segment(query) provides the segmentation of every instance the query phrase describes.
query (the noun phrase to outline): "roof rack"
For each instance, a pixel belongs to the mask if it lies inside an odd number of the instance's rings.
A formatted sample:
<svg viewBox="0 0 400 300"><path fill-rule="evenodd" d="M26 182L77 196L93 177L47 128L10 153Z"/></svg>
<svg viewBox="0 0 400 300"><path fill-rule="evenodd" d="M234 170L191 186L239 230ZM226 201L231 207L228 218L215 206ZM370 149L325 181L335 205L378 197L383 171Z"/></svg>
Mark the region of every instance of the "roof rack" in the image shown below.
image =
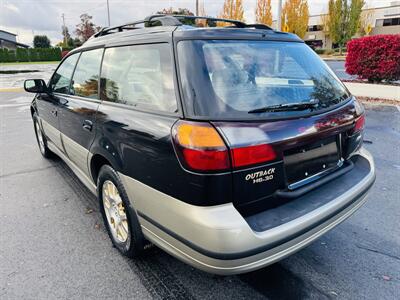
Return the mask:
<svg viewBox="0 0 400 300"><path fill-rule="evenodd" d="M241 21L229 19L208 17L203 16L181 15L175 15L158 14L154 15L151 15L142 20L137 21L116 26L112 27L107 27L103 28L97 33L92 36L94 37L98 37L102 36L116 32L121 32L125 30L139 29L143 27L135 27L138 25L142 24L146 27L167 26L180 26L185 25L185 21L193 21L193 25L196 20L205 20L208 22L220 22L229 23L233 25L233 27L240 28L251 28L268 30L272 30L272 28L266 25L262 24L247 24Z"/></svg>
<svg viewBox="0 0 400 300"><path fill-rule="evenodd" d="M140 20L112 27L105 27L100 30L100 31L93 35L94 37L98 37L116 32L121 32L125 30L139 29L142 27L136 27L137 25L144 24L145 27L162 26L179 26L183 24L180 22L175 18L171 16L165 15L153 15L147 17L143 20ZM159 22L159 24L154 24L155 22L151 19L155 19L157 20L154 20Z"/></svg>

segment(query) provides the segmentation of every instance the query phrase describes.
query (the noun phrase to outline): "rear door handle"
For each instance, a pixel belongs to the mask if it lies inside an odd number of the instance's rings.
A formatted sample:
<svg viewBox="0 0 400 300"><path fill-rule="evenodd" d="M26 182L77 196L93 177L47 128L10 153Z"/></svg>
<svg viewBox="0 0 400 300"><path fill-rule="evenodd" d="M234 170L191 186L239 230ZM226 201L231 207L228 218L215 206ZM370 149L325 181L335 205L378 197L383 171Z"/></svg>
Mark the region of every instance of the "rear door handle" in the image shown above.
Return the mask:
<svg viewBox="0 0 400 300"><path fill-rule="evenodd" d="M83 129L87 130L88 131L92 131L93 126L93 122L89 120L85 120L83 123Z"/></svg>

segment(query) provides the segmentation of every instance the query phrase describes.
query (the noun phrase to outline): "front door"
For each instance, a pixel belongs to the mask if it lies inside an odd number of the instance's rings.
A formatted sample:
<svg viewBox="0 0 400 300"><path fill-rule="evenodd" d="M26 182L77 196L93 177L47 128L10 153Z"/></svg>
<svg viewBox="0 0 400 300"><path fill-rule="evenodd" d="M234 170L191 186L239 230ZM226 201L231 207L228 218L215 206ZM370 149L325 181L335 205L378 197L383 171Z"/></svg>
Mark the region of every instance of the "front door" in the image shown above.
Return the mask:
<svg viewBox="0 0 400 300"><path fill-rule="evenodd" d="M36 102L42 128L48 142L52 143L61 150L62 148L59 128L58 109L59 103L57 98L50 94L38 94L36 98Z"/></svg>
<svg viewBox="0 0 400 300"><path fill-rule="evenodd" d="M60 106L60 111L59 115L61 132L61 139L66 153L69 159L80 169L87 175L89 175L88 158L89 150L95 136L95 117L99 105L98 86L100 67L103 49L98 49L82 52L73 75L71 84L70 93L65 100Z"/></svg>
<svg viewBox="0 0 400 300"><path fill-rule="evenodd" d="M44 133L48 141L50 141L63 152L60 134L59 119L59 111L60 105L64 102L63 99L65 95L69 93L69 88L72 74L79 56L78 54L74 54L64 60L53 75L50 81L48 94L40 94L36 97L36 101L39 115Z"/></svg>

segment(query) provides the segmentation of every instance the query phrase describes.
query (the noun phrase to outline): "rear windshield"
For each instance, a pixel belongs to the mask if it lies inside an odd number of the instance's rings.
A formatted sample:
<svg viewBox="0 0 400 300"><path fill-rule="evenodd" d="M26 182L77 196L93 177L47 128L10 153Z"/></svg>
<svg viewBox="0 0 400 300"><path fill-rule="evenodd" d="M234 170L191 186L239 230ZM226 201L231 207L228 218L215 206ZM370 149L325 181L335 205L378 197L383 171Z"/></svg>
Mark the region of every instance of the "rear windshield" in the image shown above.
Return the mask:
<svg viewBox="0 0 400 300"><path fill-rule="evenodd" d="M188 40L178 42L178 57L183 95L186 106L186 112L189 117L207 117L213 119L257 119L269 117L285 117L325 110L349 98L349 94L343 85L321 59L306 44L293 42L220 40ZM283 105L289 108L280 107L276 110L270 109L261 110L273 106ZM297 103L314 104L309 106L293 107Z"/></svg>

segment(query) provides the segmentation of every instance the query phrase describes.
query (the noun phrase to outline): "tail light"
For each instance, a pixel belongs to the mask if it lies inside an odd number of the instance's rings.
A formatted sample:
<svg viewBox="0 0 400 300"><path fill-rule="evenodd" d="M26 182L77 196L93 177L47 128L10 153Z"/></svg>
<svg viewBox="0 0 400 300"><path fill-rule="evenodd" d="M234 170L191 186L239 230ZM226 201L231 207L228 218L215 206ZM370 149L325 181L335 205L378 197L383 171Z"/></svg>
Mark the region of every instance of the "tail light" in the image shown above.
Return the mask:
<svg viewBox="0 0 400 300"><path fill-rule="evenodd" d="M258 164L276 159L276 154L274 150L270 145L266 144L247 146L238 148L234 148L229 151L224 141L216 129L208 123L180 121L173 126L172 133L176 151L179 158L183 165L190 170L199 171L220 171L227 170L231 168L240 168L246 166Z"/></svg>
<svg viewBox="0 0 400 300"><path fill-rule="evenodd" d="M359 132L363 130L365 125L365 116L363 113L355 122L354 128L351 131L351 135L352 135Z"/></svg>
<svg viewBox="0 0 400 300"><path fill-rule="evenodd" d="M236 148L231 150L233 167L237 168L240 167L256 164L264 162L273 160L276 158L276 154L274 150L270 145L266 144L259 144L261 145L243 147L241 148Z"/></svg>
<svg viewBox="0 0 400 300"><path fill-rule="evenodd" d="M218 171L230 169L230 162L228 149L218 132L209 123L200 123L180 121L173 126L173 136L178 156L183 164L189 169L197 171Z"/></svg>

